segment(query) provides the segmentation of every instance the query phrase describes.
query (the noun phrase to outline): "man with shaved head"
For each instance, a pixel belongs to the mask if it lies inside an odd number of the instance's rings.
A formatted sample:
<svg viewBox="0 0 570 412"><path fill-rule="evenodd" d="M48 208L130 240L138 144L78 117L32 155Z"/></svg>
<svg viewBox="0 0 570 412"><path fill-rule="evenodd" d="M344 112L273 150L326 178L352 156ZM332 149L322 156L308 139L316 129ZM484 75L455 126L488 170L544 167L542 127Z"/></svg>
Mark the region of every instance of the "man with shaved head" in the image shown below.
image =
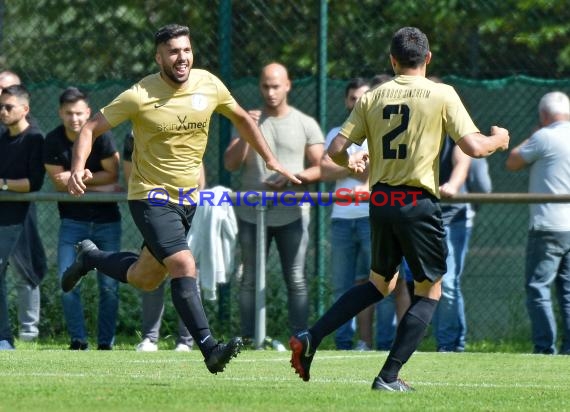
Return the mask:
<svg viewBox="0 0 570 412"><path fill-rule="evenodd" d="M260 156L255 153L241 136L236 135L225 152L224 167L233 172L241 168L241 181L242 189L258 191L307 191L307 185L318 181L321 177L320 163L324 150L324 137L317 121L288 104L288 95L292 87L286 67L274 61L262 68L259 85L263 101L262 109L249 112L260 128L279 161L300 179L302 184L291 187L286 179L266 169ZM288 316L290 332L295 333L307 327L309 307L307 280L305 274L305 260L309 236L308 231L310 212L309 207L272 204L267 209L267 248L275 238L288 294ZM243 263L243 275L240 287L240 303L241 331L242 337L252 339L255 327L255 290L256 250L250 246L256 243L256 216L255 207L241 206L236 208L238 217L239 234Z"/></svg>
<svg viewBox="0 0 570 412"><path fill-rule="evenodd" d="M5 87L16 84L21 84L21 80L17 74L11 71L7 70L0 72L0 87L4 88Z"/></svg>

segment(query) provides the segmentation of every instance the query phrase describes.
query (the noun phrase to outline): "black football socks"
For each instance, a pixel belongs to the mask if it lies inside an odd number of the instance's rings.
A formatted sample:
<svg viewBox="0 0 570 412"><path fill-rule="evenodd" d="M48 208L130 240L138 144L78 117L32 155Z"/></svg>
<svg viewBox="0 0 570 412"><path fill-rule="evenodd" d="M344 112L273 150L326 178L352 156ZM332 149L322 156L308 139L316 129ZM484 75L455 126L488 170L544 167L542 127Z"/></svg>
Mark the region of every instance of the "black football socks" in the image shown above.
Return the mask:
<svg viewBox="0 0 570 412"><path fill-rule="evenodd" d="M218 343L211 333L208 322L202 304L199 291L198 291L196 278L190 277L184 277L180 278L172 278L171 283L171 292L172 300L176 310L200 349L205 359L207 359L209 355Z"/></svg>
<svg viewBox="0 0 570 412"><path fill-rule="evenodd" d="M311 334L311 345L315 350L324 338L370 305L382 300L383 296L378 290L371 281L366 283L352 287L337 300L333 305L315 324L309 331Z"/></svg>
<svg viewBox="0 0 570 412"><path fill-rule="evenodd" d="M91 268L96 268L104 274L117 280L123 283L128 283L127 278L127 272L131 265L137 261L138 255L132 252L113 252L98 250L93 250L86 253L84 260L85 265Z"/></svg>
<svg viewBox="0 0 570 412"><path fill-rule="evenodd" d="M425 297L415 296L412 304L401 320L398 326L395 339L387 359L381 370L379 375L384 381L389 382L395 381L401 368L409 359L418 346L424 336L426 329L430 322L438 302L439 301Z"/></svg>

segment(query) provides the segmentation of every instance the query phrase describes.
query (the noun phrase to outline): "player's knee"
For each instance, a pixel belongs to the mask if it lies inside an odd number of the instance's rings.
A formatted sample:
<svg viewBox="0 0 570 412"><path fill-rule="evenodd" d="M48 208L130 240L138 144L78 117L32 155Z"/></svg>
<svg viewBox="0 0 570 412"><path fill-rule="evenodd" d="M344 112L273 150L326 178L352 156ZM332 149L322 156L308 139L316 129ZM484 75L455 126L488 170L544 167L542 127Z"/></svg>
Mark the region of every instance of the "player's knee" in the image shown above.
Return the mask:
<svg viewBox="0 0 570 412"><path fill-rule="evenodd" d="M414 294L420 296L429 298L435 300L440 300L442 292L441 283L442 278L441 277L434 282L430 282L429 280L425 280L421 282L415 282L414 287Z"/></svg>
<svg viewBox="0 0 570 412"><path fill-rule="evenodd" d="M147 282L138 282L135 286L139 289L145 292L150 292L156 289L159 286L155 286L153 283Z"/></svg>
<svg viewBox="0 0 570 412"><path fill-rule="evenodd" d="M369 280L383 296L387 296L394 290L395 284L396 279L393 279L388 283L385 278L381 275L371 270Z"/></svg>
<svg viewBox="0 0 570 412"><path fill-rule="evenodd" d="M195 277L196 267L194 259L192 255L189 251L182 251L175 254L164 259L164 263L169 273L173 276L185 276L190 275Z"/></svg>
<svg viewBox="0 0 570 412"><path fill-rule="evenodd" d="M152 291L157 289L165 279L166 274L150 273L130 272L128 275L128 282L137 288L147 292Z"/></svg>
<svg viewBox="0 0 570 412"><path fill-rule="evenodd" d="M156 280L152 280L146 279L148 280L139 280L137 284L135 286L140 289L146 292L154 291L155 290L160 286L161 282L157 282Z"/></svg>

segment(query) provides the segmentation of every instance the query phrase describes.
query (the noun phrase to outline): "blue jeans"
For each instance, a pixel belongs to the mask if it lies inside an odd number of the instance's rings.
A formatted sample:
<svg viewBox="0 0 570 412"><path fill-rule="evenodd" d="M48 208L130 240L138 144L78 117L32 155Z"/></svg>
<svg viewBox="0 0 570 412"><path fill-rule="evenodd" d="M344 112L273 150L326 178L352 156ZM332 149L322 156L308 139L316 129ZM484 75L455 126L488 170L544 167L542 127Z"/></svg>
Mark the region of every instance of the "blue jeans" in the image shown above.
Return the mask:
<svg viewBox="0 0 570 412"><path fill-rule="evenodd" d="M309 237L308 229L309 217L304 215L302 218L283 226L267 227L266 238L266 251L268 251L272 240L275 239L284 279L286 284L288 296L288 319L290 331L293 334L308 328L308 321L309 305L307 279L305 273L305 260ZM241 335L248 338L254 337L255 327L255 282L256 260L256 224L252 224L238 219L239 229L238 233L243 263L243 274L240 287L240 298Z"/></svg>
<svg viewBox="0 0 570 412"><path fill-rule="evenodd" d="M15 224L17 225L0 226L0 340L8 340L12 345L14 344L9 316L9 312L7 282L7 270L9 260L12 264L12 271L15 275L15 279L14 283L17 291L17 310L19 326L19 335L21 340L29 340L37 338L39 333L38 327L40 318L40 289L39 285L33 285L22 267L16 263L14 257L16 254L14 248L17 247L19 241L24 232L24 224Z"/></svg>
<svg viewBox="0 0 570 412"><path fill-rule="evenodd" d="M444 226L446 233L446 241L448 249L447 263L447 271L443 277L442 284L442 294L432 320L438 351L454 351L461 352L465 350L466 334L467 329L466 324L464 300L461 288L461 278L468 247L469 240L471 236L471 226L467 224L467 218L455 220Z"/></svg>
<svg viewBox="0 0 570 412"><path fill-rule="evenodd" d="M154 343L158 342L160 329L164 310L164 297L166 280L155 290L147 292L141 292L142 304L142 331L143 339L147 338ZM184 344L191 347L193 346L193 339L190 333L181 319L178 316L178 336L176 342L178 344Z"/></svg>
<svg viewBox="0 0 570 412"><path fill-rule="evenodd" d="M331 223L331 267L333 296L336 301L358 281L368 279L370 271L371 252L370 239L370 225L368 217L352 219L332 218ZM337 329L335 336L336 348L340 350L348 350L352 348L355 331L355 322L353 318Z"/></svg>
<svg viewBox="0 0 570 412"><path fill-rule="evenodd" d="M551 286L555 282L560 309L563 331L563 338L560 353L570 354L570 232L560 232L529 230L526 254L526 305L530 317L533 343L535 353L556 354L557 327L552 305L551 292Z"/></svg>
<svg viewBox="0 0 570 412"><path fill-rule="evenodd" d="M74 245L84 239L90 239L103 251L119 251L121 240L121 222L99 223L86 222L68 219L62 219L59 232L58 255L58 272L60 281L64 270L74 262L76 255ZM99 345L110 345L114 343L119 300L118 289L119 285L118 281L97 271L97 280L99 292L97 341ZM75 340L86 343L87 339L83 306L81 300L80 283L75 289L62 295L63 309L68 331L72 341Z"/></svg>
<svg viewBox="0 0 570 412"><path fill-rule="evenodd" d="M393 292L376 304L376 309L375 313L376 317L376 349L384 351L390 350L396 333L397 323L395 304L395 296Z"/></svg>

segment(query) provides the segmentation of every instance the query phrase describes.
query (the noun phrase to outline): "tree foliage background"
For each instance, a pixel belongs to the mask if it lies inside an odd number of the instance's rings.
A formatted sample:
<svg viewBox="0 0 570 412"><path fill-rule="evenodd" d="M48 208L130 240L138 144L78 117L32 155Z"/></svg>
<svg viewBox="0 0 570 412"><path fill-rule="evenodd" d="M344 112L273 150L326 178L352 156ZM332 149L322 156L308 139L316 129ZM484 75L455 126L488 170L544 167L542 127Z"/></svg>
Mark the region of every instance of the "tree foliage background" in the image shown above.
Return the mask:
<svg viewBox="0 0 570 412"><path fill-rule="evenodd" d="M220 72L219 37L226 27L218 27L219 10L231 10L231 64L230 71L233 78L257 75L260 66L269 60L279 60L287 64L295 78L316 75L319 22L319 1L288 0L212 0L206 1L134 0L4 0L0 2L1 20L0 64L23 74L27 82L57 80L62 82L91 83L106 80L134 80L154 70L152 34L160 26L174 21L191 26L197 66ZM545 0L483 0L472 2L453 0L360 0L328 1L328 54L327 71L330 78L345 79L355 75L369 75L390 70L387 57L391 35L397 28L407 25L418 26L429 35L434 56L431 71L443 76L449 74L475 78L495 78L518 74L549 78L567 77L570 73L570 9L565 1Z"/></svg>

